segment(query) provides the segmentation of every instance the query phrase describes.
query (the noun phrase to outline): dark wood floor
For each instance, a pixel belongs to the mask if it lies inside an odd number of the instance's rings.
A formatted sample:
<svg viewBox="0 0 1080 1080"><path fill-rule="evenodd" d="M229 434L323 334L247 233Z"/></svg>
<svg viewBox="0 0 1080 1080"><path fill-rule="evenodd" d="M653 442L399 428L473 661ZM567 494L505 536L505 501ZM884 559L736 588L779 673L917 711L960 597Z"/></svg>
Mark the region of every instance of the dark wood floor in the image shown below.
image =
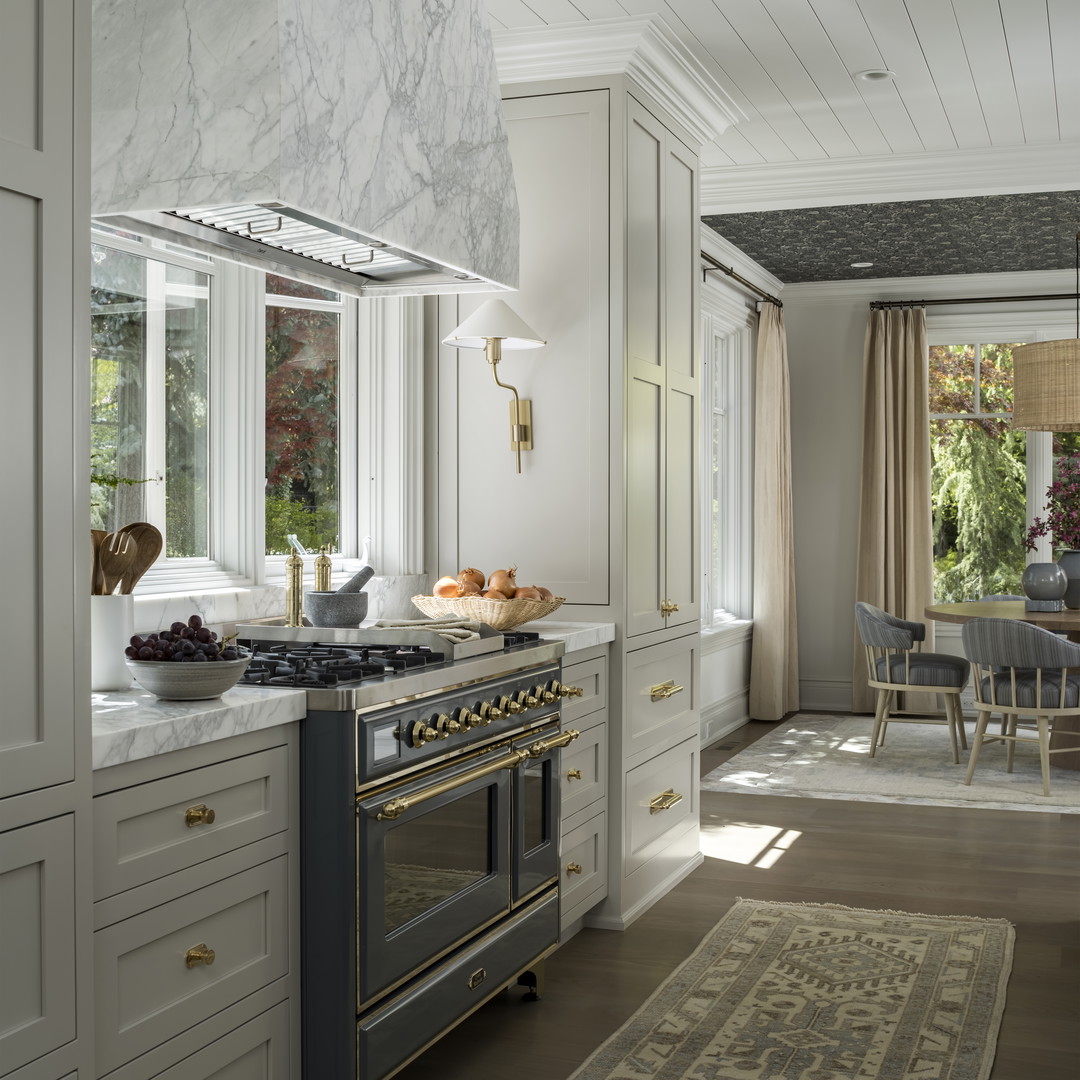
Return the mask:
<svg viewBox="0 0 1080 1080"><path fill-rule="evenodd" d="M1016 926L1014 962L991 1080L1071 1080L1080 1074L1080 815L943 808L702 792L701 811L704 864L624 932L584 929L546 961L544 1001L525 1005L517 988L496 997L398 1075L400 1080L562 1080L606 1037L625 1021L739 897L843 904L858 907L1005 918ZM702 754L703 775L773 727L753 722Z"/></svg>

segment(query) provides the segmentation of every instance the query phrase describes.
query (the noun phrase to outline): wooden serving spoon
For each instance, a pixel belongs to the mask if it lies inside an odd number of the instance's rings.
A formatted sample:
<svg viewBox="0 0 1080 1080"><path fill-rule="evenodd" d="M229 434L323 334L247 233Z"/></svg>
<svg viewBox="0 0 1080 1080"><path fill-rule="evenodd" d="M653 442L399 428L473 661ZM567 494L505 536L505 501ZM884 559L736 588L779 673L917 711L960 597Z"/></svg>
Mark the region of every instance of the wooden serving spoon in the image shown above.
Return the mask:
<svg viewBox="0 0 1080 1080"><path fill-rule="evenodd" d="M161 552L163 544L162 535L156 527L146 522L135 522L122 527L118 532L129 537L136 546L136 553L130 565L121 577L119 591L123 594L132 592L137 582L150 567L154 564Z"/></svg>
<svg viewBox="0 0 1080 1080"><path fill-rule="evenodd" d="M98 592L102 595L111 595L115 590L123 575L127 571L134 559L138 550L135 541L129 536L118 531L105 535L98 552Z"/></svg>
<svg viewBox="0 0 1080 1080"><path fill-rule="evenodd" d="M101 530L91 529L92 557L91 594L97 594L100 570L99 565L99 551L103 540L108 534L107 530Z"/></svg>

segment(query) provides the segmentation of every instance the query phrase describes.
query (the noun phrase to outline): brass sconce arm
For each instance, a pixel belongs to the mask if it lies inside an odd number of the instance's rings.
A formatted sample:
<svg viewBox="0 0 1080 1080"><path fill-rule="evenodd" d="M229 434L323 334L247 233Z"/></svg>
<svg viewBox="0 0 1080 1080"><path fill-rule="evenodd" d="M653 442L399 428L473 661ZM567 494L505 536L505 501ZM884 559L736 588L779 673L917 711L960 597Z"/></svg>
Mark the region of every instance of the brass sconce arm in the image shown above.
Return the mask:
<svg viewBox="0 0 1080 1080"><path fill-rule="evenodd" d="M500 380L497 373L497 366L501 359L501 338L487 338L485 348L485 356L489 364L494 382L497 386L511 391L513 398L511 405L511 448L516 454L516 472L521 473L521 451L532 449L531 428L531 412L530 401L521 401L515 387Z"/></svg>

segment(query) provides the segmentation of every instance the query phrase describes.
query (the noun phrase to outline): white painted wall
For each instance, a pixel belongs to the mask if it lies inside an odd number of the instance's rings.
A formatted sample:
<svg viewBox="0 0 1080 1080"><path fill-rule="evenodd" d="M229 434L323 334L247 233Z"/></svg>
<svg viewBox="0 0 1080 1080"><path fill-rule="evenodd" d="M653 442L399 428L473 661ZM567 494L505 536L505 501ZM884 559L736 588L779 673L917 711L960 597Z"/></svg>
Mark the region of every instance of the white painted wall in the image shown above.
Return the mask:
<svg viewBox="0 0 1080 1080"><path fill-rule="evenodd" d="M862 415L863 351L868 304L871 299L931 299L937 297L1008 296L1074 292L1074 271L895 279L786 286L782 294L789 349L792 410L793 503L795 523L801 705L804 709L851 710L854 589ZM998 324L1008 311L1030 325L1059 325L1070 301L1043 303L928 306L928 322L984 312ZM960 654L958 635L942 627L936 647Z"/></svg>

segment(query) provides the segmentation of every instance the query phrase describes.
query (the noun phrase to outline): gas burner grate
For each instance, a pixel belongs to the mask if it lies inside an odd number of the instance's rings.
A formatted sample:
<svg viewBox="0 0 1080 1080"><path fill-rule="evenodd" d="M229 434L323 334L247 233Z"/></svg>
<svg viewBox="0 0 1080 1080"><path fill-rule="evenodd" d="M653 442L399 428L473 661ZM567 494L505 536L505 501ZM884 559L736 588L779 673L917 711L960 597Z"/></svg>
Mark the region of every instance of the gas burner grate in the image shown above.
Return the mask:
<svg viewBox="0 0 1080 1080"><path fill-rule="evenodd" d="M423 646L368 645L342 646L321 644L271 643L251 642L252 659L241 681L245 684L305 688L335 687L342 684L392 676L445 662L443 655Z"/></svg>

